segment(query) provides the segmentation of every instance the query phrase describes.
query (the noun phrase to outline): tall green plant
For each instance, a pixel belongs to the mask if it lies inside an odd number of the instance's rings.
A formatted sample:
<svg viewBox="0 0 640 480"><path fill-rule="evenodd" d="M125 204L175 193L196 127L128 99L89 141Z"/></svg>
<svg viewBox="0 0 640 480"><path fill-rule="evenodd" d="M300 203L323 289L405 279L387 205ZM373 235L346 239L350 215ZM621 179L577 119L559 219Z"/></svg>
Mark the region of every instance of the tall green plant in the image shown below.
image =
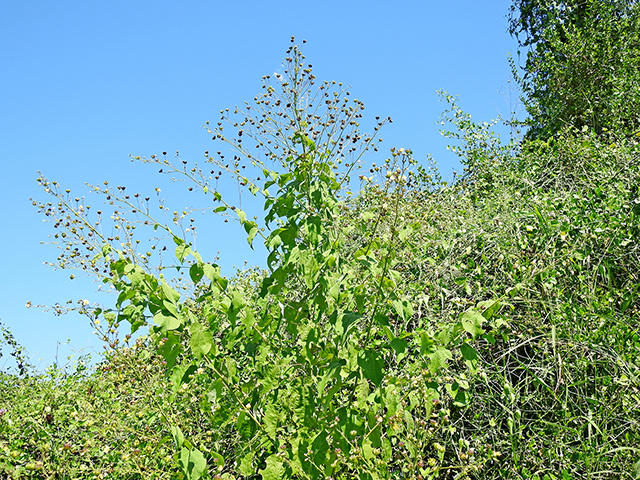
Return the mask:
<svg viewBox="0 0 640 480"><path fill-rule="evenodd" d="M193 401L207 419L211 442L194 446L177 427L169 425L179 453L178 458L186 478L195 479L209 473L220 478L330 478L438 478L452 474L459 478L478 470L493 455L489 447L472 448L468 439L458 437L449 420L449 408L467 403L468 376L479 368L474 340L485 336L484 324L499 310L499 304L491 300L457 313L448 322L424 317L415 311L412 299L398 289L401 277L397 252L411 241L419 223L406 224L398 214L409 185L410 151L394 150L383 173L382 204L354 206L350 199L351 177L365 152L377 150L377 133L386 120L379 120L371 136L360 132L363 104L334 82L322 82L317 88L312 69L292 40L281 76L264 77L263 92L242 109L224 110L218 125L207 125L214 140L226 143L233 151L230 161L220 149L217 159L207 154L206 162L214 166L211 176L202 168L155 157L139 159L190 180L192 187L213 197L215 213L234 215L246 231L248 243L263 237L269 269L230 280L222 276L219 266L205 261L183 235L152 216L148 199L124 194L125 188L97 188L115 208L114 218L121 234L105 238L83 202L41 176L39 181L57 200L38 206L63 231L56 236L63 250L58 266L79 268L97 275L119 293L115 308L79 307L92 319L103 318L115 326L127 321L133 331L147 325L158 352L164 358L175 396L188 393L194 381L207 392ZM173 285L166 266L157 272L150 261L152 250L140 254L136 228L143 226L166 232L173 245L178 269L188 269L191 285ZM215 185L223 170L265 203L262 224L225 200ZM357 235L358 249L344 248ZM225 132L229 125L236 131L233 137ZM174 213L174 224L180 225L180 214Z"/></svg>

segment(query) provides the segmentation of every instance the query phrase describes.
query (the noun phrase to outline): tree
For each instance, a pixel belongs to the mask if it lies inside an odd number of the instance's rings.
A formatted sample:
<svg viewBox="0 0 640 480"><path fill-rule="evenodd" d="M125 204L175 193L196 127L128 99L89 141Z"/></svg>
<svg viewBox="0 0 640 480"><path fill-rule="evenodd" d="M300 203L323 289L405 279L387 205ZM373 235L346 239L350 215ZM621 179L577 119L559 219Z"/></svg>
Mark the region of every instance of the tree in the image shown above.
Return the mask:
<svg viewBox="0 0 640 480"><path fill-rule="evenodd" d="M635 134L640 127L640 7L635 0L564 0L560 2L547 0L514 0L509 17L509 33L518 39L520 47L528 47L524 76L520 79L526 108L530 116L528 138L549 139L565 128L590 129L599 134L611 132L624 136Z"/></svg>

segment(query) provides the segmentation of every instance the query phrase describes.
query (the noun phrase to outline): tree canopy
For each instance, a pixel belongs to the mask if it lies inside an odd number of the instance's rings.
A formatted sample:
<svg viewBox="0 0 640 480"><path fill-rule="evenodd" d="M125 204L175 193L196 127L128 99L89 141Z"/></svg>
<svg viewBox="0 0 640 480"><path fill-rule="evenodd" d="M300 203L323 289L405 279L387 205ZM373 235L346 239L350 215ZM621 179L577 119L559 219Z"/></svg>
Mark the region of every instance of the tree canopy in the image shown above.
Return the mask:
<svg viewBox="0 0 640 480"><path fill-rule="evenodd" d="M521 81L526 109L530 116L527 137L547 139L566 128L589 129L599 134L615 131L620 135L633 135L640 126L640 7L635 0L566 0L562 1L538 0L514 0L509 15L509 31L527 51L524 73Z"/></svg>

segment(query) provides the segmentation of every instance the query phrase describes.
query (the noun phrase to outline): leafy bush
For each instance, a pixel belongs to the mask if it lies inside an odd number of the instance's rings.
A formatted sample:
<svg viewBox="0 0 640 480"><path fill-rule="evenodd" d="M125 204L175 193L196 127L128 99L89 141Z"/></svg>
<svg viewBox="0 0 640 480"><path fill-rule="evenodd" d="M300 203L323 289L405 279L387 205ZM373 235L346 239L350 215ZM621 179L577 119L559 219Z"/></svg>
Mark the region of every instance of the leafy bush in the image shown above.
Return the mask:
<svg viewBox="0 0 640 480"><path fill-rule="evenodd" d="M0 473L6 478L112 478L116 479L147 478L181 478L180 459L168 423L182 429L196 441L207 441L207 430L202 427L202 417L194 406L198 393L197 387L188 392L172 392L170 384L164 375L163 358L153 354L144 338L139 338L134 342L127 342L121 347L107 352L93 372L86 367L90 359L81 359L76 365L63 368L52 367L45 373L19 379L4 374L0 380L1 404L0 427Z"/></svg>

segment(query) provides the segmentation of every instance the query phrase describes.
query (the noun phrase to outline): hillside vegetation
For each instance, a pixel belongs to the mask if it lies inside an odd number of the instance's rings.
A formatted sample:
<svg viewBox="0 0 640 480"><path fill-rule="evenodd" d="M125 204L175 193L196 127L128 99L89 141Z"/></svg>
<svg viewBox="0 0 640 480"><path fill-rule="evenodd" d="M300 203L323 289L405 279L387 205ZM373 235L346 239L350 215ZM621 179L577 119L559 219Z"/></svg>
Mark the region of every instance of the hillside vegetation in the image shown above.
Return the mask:
<svg viewBox="0 0 640 480"><path fill-rule="evenodd" d="M56 265L90 273L118 294L114 306L58 305L55 309L82 311L95 326L109 347L95 369L80 361L73 366L34 372L11 333L3 329L5 344L17 358L20 371L0 374L0 476L13 479L321 479L640 479L640 151L639 12L635 2L517 0L510 15L511 30L529 50L521 81L529 114L523 138L502 142L487 123L475 123L446 92L448 131L465 170L451 182L443 181L434 165L419 165L409 149L395 149L378 165L379 132L390 119L377 119L371 134L363 132L363 103L352 99L340 83L318 81L292 38L281 79L265 77L263 91L240 109L222 110L220 120L207 125L215 143L200 164L154 156L137 159L183 180L192 195L205 194L214 211L245 231L249 244L265 244L267 269L247 268L229 279L196 251L190 234L195 224L189 211L173 212L163 202L106 185L93 188L106 199L102 211L88 206L53 180L37 178L52 200L34 203L56 229L52 239L62 248ZM218 181L233 182L265 206L262 214L229 203L217 189ZM119 235L106 238L99 227L111 215ZM612 54L607 35L624 47L622 58ZM594 84L591 69L601 69L606 78Z"/></svg>

